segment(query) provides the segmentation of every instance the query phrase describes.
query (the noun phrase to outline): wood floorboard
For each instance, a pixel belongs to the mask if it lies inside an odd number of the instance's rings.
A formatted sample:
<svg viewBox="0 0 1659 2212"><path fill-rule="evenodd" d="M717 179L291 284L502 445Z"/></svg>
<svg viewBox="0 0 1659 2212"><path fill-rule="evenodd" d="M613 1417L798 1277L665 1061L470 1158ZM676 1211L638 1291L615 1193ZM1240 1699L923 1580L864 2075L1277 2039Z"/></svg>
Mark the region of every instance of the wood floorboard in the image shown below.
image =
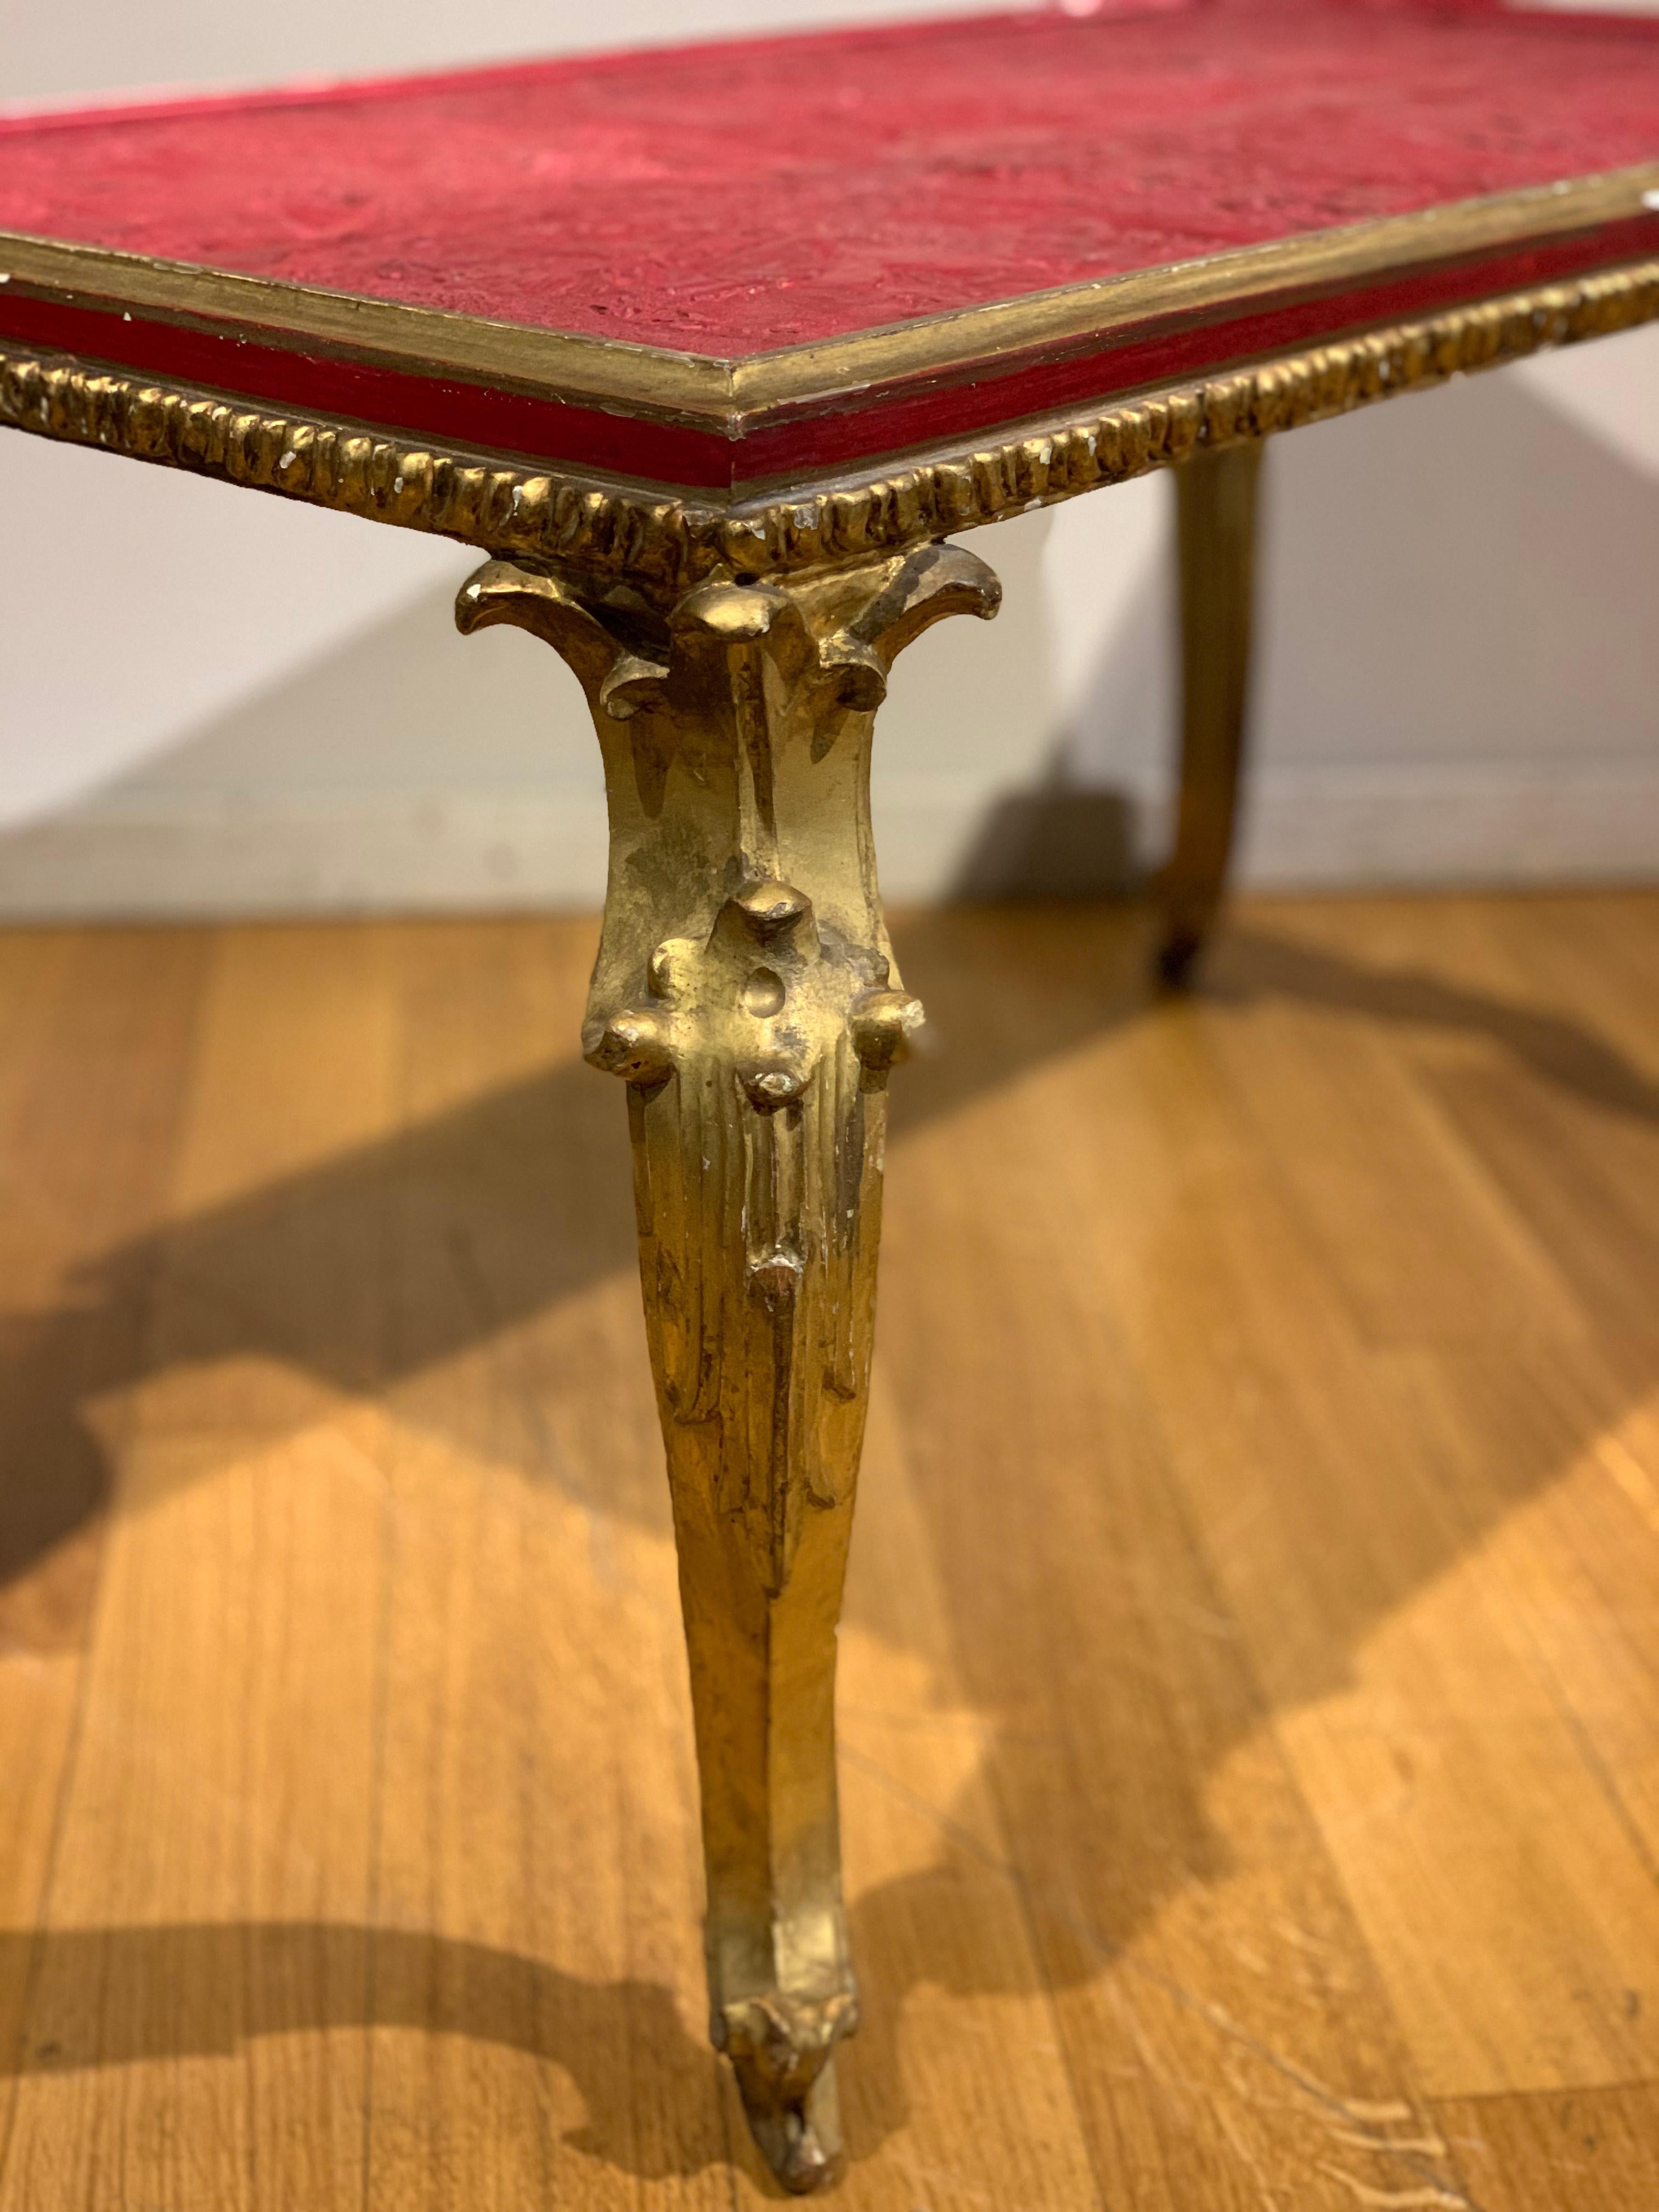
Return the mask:
<svg viewBox="0 0 1659 2212"><path fill-rule="evenodd" d="M357 1261L343 1300L340 1246L280 1232L294 1178L392 1127L395 1102L383 933L264 931L222 933L198 1018L193 1072L169 1181L165 1223L151 1238L152 1310L126 1385L127 1437L112 1453L112 1508L75 1760L48 1884L1 2203L343 2208L360 2203L365 2068L364 1972L385 1481L378 1467L383 1413L331 1374L331 1329L384 1300L383 1270Z"/></svg>
<svg viewBox="0 0 1659 2212"><path fill-rule="evenodd" d="M1399 2186L1398 2162L1364 2115L1407 2116L1413 2143L1427 2133L1410 2068L1358 1929L1271 1729L1232 1607L1196 1537L1145 1377L1098 1280L1099 1247L1120 1232L1077 1181L1079 1109L1115 1148L1135 1149L1138 975L1110 927L1083 933L1065 967L1052 959L1054 923L1041 917L1012 929L1018 988L987 992L979 961L933 984L915 957L906 975L940 1003L947 1038L972 1035L899 1112L883 1358L914 1443L978 1705L1001 1720L985 1754L1060 2001L1066 2055L1106 2188L1146 2207L1256 2207L1274 2185L1320 2212L1353 2203L1350 2186ZM1450 2184L1443 2162L1412 2152L1411 2185ZM1128 1243L1158 1227L1132 1220Z"/></svg>
<svg viewBox="0 0 1659 2212"><path fill-rule="evenodd" d="M1139 918L1089 908L918 914L898 933L938 1042L896 1079L879 1352L842 1644L843 1819L865 2026L844 2058L848 2212L1351 2212L1353 2205L1641 2212L1659 2182L1659 896L1255 902L1241 908L1191 1001L1149 994ZM594 933L586 921L0 933L0 1755L13 1782L0 1849L0 2212L719 2210L775 2202L704 2034L696 1796L671 1535L636 1291L624 1117L573 1049Z"/></svg>
<svg viewBox="0 0 1659 2212"><path fill-rule="evenodd" d="M129 1425L118 1386L132 1370L148 1318L151 1270L142 1265L102 1269L108 1251L142 1248L163 1212L173 1154L192 1076L194 1024L213 948L206 934L156 932L120 937L59 930L0 935L0 1771L8 1778L8 1816L0 1831L0 2156L11 2136L18 2076L26 2059L26 2007L44 1965L38 1931L82 1696L87 1646L102 1565L112 1460Z"/></svg>
<svg viewBox="0 0 1659 2212"><path fill-rule="evenodd" d="M1481 2212L1632 2212L1659 2201L1659 2085L1650 2081L1595 2089L1443 2102L1436 2115L1462 2164Z"/></svg>
<svg viewBox="0 0 1659 2212"><path fill-rule="evenodd" d="M1329 1231L1309 1218L1306 1177L1286 1171L1289 1149L1320 1141L1312 1117L1280 1139L1269 1118L1249 1110L1250 999L1237 1006L1238 1037L1202 1009L1180 1009L1164 1039L1187 1055L1179 1082L1158 1097L1158 1127L1173 1151L1217 1155L1218 1178L1174 1221L1159 1211L1164 1242L1157 1267L1123 1273L1117 1286L1162 1405L1181 1414L1175 1454L1220 1577L1274 1708L1274 1724L1355 1908L1425 2087L1446 2094L1620 2080L1649 2069L1656 2051L1652 2011L1625 2008L1632 1960L1647 1975L1659 1955L1659 1917L1646 1865L1619 1807L1588 1787L1582 1742L1480 1559L1478 1497L1448 1493L1440 1469L1384 1386L1386 1362L1328 1263ZM1559 1312L1542 1311L1513 1355L1537 1359ZM1157 1074L1158 1030L1147 1027L1138 1043ZM1105 1203L1110 1160L1083 1204ZM1494 1343L1513 1339L1509 1316L1498 1315Z"/></svg>
<svg viewBox="0 0 1659 2212"><path fill-rule="evenodd" d="M1245 932L1216 962L1217 988L1238 994L1234 1018L1207 1024L1204 1043L1249 1124L1243 1142L1273 1175L1316 1252L1325 1281L1341 1294L1360 1338L1373 1345L1560 1334L1584 1326L1570 1277L1483 1148L1445 1108L1445 1087L1490 1085L1510 1099L1518 1086L1502 1044L1475 1024L1452 1029L1441 991L1413 969L1389 970L1334 950Z"/></svg>

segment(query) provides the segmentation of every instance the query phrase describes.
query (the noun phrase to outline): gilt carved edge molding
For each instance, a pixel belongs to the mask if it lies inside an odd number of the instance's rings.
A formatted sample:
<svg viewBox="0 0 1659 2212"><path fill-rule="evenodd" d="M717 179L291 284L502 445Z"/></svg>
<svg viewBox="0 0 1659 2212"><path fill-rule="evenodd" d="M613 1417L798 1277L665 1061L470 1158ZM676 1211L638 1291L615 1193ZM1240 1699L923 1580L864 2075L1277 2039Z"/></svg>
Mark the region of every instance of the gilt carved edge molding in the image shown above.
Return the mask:
<svg viewBox="0 0 1659 2212"><path fill-rule="evenodd" d="M1464 374L1659 319L1659 262L1503 296L1053 422L1018 436L918 457L905 465L728 503L666 495L591 477L509 465L212 396L56 358L0 349L0 425L117 452L397 525L453 537L497 555L620 574L676 592L720 574L781 574L866 560L1181 462L1199 445L1220 447L1315 422Z"/></svg>

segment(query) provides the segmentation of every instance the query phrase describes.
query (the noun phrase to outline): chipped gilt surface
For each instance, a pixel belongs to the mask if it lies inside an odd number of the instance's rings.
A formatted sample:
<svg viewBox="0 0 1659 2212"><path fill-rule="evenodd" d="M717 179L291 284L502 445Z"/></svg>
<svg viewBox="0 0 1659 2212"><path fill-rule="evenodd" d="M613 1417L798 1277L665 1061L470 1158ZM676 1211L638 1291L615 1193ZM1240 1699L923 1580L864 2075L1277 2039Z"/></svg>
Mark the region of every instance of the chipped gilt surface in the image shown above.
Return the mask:
<svg viewBox="0 0 1659 2212"><path fill-rule="evenodd" d="M464 630L510 622L553 644L584 685L603 747L612 841L606 913L583 1038L588 1058L628 1085L647 1324L669 1462L702 1770L712 2033L732 2062L758 2142L781 2179L800 2191L832 2179L840 2157L832 2047L858 2016L841 1895L833 1730L835 1638L867 1398L888 1073L921 1011L898 982L879 908L867 801L871 728L894 656L927 626L951 612L994 613L1000 589L985 564L956 547L931 546L803 585L718 580L657 605L626 586L588 589L504 562L491 562L463 589L457 612Z"/></svg>

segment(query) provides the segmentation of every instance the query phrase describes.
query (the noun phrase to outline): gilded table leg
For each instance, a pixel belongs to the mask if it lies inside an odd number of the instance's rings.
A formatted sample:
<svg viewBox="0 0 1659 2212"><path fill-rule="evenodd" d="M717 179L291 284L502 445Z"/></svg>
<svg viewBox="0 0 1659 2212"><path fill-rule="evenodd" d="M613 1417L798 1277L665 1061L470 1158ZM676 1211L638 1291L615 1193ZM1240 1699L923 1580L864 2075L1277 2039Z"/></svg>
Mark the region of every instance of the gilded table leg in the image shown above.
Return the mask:
<svg viewBox="0 0 1659 2212"><path fill-rule="evenodd" d="M1235 824L1244 748L1246 699L1252 628L1252 574L1260 442L1255 441L1212 450L1200 448L1175 471L1180 585L1182 690L1180 787L1176 848L1161 878L1162 931L1158 964L1169 983L1183 983L1211 929L1223 896Z"/></svg>
<svg viewBox="0 0 1659 2212"><path fill-rule="evenodd" d="M757 2142L784 2184L803 2192L833 2179L841 2156L832 2049L858 2017L841 1893L833 1721L836 1634L866 1408L879 1220L886 1078L921 1011L895 975L878 897L867 799L871 727L893 657L921 629L950 612L994 613L1000 589L984 564L957 548L932 546L873 565L806 580L709 582L672 604L492 562L464 588L457 613L463 629L511 621L553 643L585 684L603 748L611 837L607 906L583 1039L588 1059L628 1085L643 1291L673 1503L702 1782L712 2037L732 2060Z"/></svg>

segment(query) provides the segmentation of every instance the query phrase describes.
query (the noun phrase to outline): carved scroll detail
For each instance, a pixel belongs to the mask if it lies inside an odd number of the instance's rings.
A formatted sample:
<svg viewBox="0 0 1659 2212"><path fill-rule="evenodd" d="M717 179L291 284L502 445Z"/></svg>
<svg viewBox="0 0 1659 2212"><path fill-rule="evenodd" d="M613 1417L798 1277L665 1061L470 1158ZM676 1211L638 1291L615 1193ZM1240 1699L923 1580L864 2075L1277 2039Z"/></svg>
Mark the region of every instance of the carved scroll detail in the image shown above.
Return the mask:
<svg viewBox="0 0 1659 2212"><path fill-rule="evenodd" d="M840 1896L832 1723L835 1630L867 1396L888 1074L921 1014L897 977L879 910L867 802L871 728L896 653L947 613L993 614L1000 589L983 563L957 548L931 544L860 569L789 585L718 578L664 605L635 591L491 562L463 590L457 614L464 630L507 621L553 643L585 686L604 750L612 843L605 919L583 1036L588 1059L628 1085L644 1302L669 1462L702 1775L714 2039L731 2057L760 2147L792 2189L817 2187L836 2171L837 2129L830 2052L858 2016Z"/></svg>

